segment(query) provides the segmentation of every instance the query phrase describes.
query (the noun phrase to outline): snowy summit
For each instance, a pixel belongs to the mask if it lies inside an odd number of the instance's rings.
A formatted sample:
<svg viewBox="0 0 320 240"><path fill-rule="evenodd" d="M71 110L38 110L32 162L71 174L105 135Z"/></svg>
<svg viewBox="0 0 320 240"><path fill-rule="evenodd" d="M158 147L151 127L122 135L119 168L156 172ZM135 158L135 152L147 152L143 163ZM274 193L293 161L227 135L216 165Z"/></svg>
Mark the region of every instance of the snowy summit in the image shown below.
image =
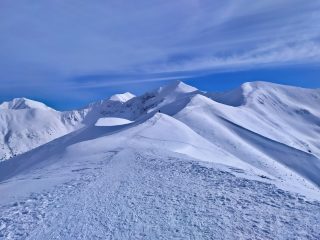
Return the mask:
<svg viewBox="0 0 320 240"><path fill-rule="evenodd" d="M109 99L113 101L127 102L129 100L135 97L135 95L129 92L125 92L127 93L120 94L116 94L110 97Z"/></svg>
<svg viewBox="0 0 320 240"><path fill-rule="evenodd" d="M44 104L43 103L32 100L25 98L16 98L11 101L7 102L2 102L4 103L0 104L0 109L14 110L29 109L37 109L48 110L52 109L50 108Z"/></svg>

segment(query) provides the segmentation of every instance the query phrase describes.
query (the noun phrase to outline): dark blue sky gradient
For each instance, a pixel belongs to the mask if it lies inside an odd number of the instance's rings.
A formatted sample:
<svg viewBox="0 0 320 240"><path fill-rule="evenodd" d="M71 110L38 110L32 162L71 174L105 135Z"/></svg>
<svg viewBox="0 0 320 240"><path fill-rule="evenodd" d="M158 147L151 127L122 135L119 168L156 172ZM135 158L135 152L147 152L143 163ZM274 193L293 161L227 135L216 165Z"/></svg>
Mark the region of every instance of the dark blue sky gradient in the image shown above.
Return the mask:
<svg viewBox="0 0 320 240"><path fill-rule="evenodd" d="M129 91L138 94L179 79L202 90L211 91L221 91L237 87L244 82L257 80L313 88L320 88L320 1L292 0L223 0L145 0L125 1L113 0L23 1L1 0L0 8L0 102L10 100L16 97L25 97L41 101L57 109L70 109L80 107L90 102L106 98L113 94Z"/></svg>
<svg viewBox="0 0 320 240"><path fill-rule="evenodd" d="M200 75L190 78L180 80L184 81L187 84L194 86L203 91L224 91L239 87L242 84L246 82L259 81L263 81L308 88L320 88L320 68L314 67L298 66L298 67L258 69L252 70L217 73L197 73ZM93 101L105 98L116 93L130 91L137 95L142 94L146 91L148 91L166 84L170 84L174 80L166 80L162 81L157 81L146 84L147 83L135 83L123 85L97 89L93 90L97 95L91 99ZM82 101L71 103L54 101L49 104L59 109L70 109L82 106L89 102Z"/></svg>
<svg viewBox="0 0 320 240"><path fill-rule="evenodd" d="M260 69L241 71L234 72L214 73L204 76L197 77L193 79L187 80L186 82L199 88L210 91L223 91L229 89L235 88L245 82L258 81L264 81L276 83L281 84L290 85L309 88L320 88L320 68L316 67L303 67L299 66L299 67L276 68Z"/></svg>

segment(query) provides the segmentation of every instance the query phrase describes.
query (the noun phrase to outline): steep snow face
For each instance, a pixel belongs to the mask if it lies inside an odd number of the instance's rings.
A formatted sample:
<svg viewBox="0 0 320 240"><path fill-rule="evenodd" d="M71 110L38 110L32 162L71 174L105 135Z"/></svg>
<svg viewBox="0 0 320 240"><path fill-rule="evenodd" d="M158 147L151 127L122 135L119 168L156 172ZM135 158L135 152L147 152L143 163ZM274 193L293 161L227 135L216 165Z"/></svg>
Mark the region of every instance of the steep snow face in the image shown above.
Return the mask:
<svg viewBox="0 0 320 240"><path fill-rule="evenodd" d="M35 101L25 98L16 98L11 101L1 103L0 105L0 109L4 109L9 110L9 109L13 110L30 109L36 109L49 110L53 110L44 104L40 102Z"/></svg>
<svg viewBox="0 0 320 240"><path fill-rule="evenodd" d="M85 117L84 113L80 111L59 112L41 103L31 100L23 98L19 98L11 101L2 103L0 110L0 161L6 160L35 148L84 126L83 121Z"/></svg>
<svg viewBox="0 0 320 240"><path fill-rule="evenodd" d="M31 109L9 110L0 110L0 161L5 160L23 153L48 142L54 139L62 136L76 129L79 125L63 119L61 113L50 109L44 109L33 108Z"/></svg>
<svg viewBox="0 0 320 240"><path fill-rule="evenodd" d="M131 119L137 119L149 113L159 111L171 115L183 108L190 98L192 96L198 92L200 92L199 90L180 81L176 81L166 86L158 88L158 89L148 92L141 96L134 98L128 102L124 105L125 109L130 109Z"/></svg>
<svg viewBox="0 0 320 240"><path fill-rule="evenodd" d="M86 124L94 124L99 118L106 117L111 117L122 118L134 121L145 116L147 114L153 112L160 111L171 115L178 111L188 102L191 96L200 91L195 88L178 81L173 83L146 93L138 97L134 97L127 101L113 101L109 99L93 103L82 109L78 110L83 119Z"/></svg>
<svg viewBox="0 0 320 240"><path fill-rule="evenodd" d="M198 89L184 83L180 81L174 81L174 82L166 86L160 88L156 90L159 96L166 96L166 97L174 95L174 97L175 97L180 94L190 93L198 91Z"/></svg>
<svg viewBox="0 0 320 240"><path fill-rule="evenodd" d="M314 89L306 89L261 82L245 83L239 89L226 93L226 95L215 96L209 95L212 99L221 103L219 110L222 116L231 121L269 138L320 157L320 144L318 140L320 131L320 113L319 109L320 101L320 90ZM228 98L233 99L244 99L241 103L231 104L227 100ZM240 107L233 107L237 105Z"/></svg>
<svg viewBox="0 0 320 240"><path fill-rule="evenodd" d="M225 163L233 165L236 163L241 165L241 162L223 150L199 135L186 125L172 117L161 113L157 113L147 120L133 128L126 131L125 134L129 135L133 145L137 145L137 148L145 147L162 149L164 151L170 151L187 155L197 159L206 159L208 162ZM142 144L143 146L138 146Z"/></svg>
<svg viewBox="0 0 320 240"><path fill-rule="evenodd" d="M243 84L238 88L228 91L220 93L207 93L206 96L219 103L236 107L240 106L261 107L260 105L273 106L274 108L278 107L278 108L282 107L282 110L286 110L290 111L290 109L285 109L286 105L290 105L297 104L298 106L305 105L309 107L313 108L319 103L320 99L320 89L308 89L272 83L266 82L258 82L248 82Z"/></svg>
<svg viewBox="0 0 320 240"><path fill-rule="evenodd" d="M305 181L307 178L310 183L320 186L320 178L318 174L320 171L320 159L307 151L303 151L281 142L286 140L281 138L277 141L266 137L273 132L266 132L267 136L251 130L255 127L255 124L261 124L251 117L252 113L247 114L246 110L236 108L220 104L200 95L195 95L186 107L173 117L184 123L204 138L208 140L243 162L263 172L263 176L285 183L290 189L299 188L302 192L305 187ZM245 169L236 164L233 164L233 167ZM314 188L310 184L309 188ZM229 164L226 160L225 164Z"/></svg>
<svg viewBox="0 0 320 240"><path fill-rule="evenodd" d="M39 102L24 98L16 98L8 102L3 102L0 106L0 161L8 159L23 153L64 135L78 128L80 122L75 119L71 120L63 117L63 114Z"/></svg>
<svg viewBox="0 0 320 240"><path fill-rule="evenodd" d="M112 101L118 101L123 103L126 102L131 99L135 97L135 95L129 92L125 92L127 93L120 94L116 94L110 97L109 99Z"/></svg>

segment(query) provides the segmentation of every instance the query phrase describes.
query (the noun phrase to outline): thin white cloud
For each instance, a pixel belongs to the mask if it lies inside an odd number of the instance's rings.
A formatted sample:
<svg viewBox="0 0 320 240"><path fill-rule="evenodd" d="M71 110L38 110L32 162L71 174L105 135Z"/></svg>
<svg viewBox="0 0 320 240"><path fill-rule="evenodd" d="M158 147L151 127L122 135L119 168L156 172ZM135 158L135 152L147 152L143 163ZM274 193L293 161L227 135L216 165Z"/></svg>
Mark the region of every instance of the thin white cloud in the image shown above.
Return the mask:
<svg viewBox="0 0 320 240"><path fill-rule="evenodd" d="M98 82L92 82L81 84L72 85L68 88L79 89L87 89L100 88L104 88L114 86L119 86L128 84L141 83L155 82L173 80L180 80L192 78L192 76L190 75L176 75L178 76L166 77L157 77L142 79L135 79L133 78L125 80L114 80Z"/></svg>
<svg viewBox="0 0 320 240"><path fill-rule="evenodd" d="M2 0L0 22L0 94L12 86L40 86L44 89L89 89L142 79L157 81L162 77L145 77L151 73L164 73L180 71L192 71L207 69L215 71L241 69L268 66L319 63L320 23L320 1L292 0L261 0L257 1L247 0L156 0L150 1L146 0L126 1L110 0L106 1L96 0L89 1L85 0L56 1L46 0L29 2L23 1ZM100 83L93 81L84 84L73 80L78 76L87 76L91 74L112 71L125 74L134 73L137 78L115 80L111 77ZM177 73L164 77L176 79Z"/></svg>
<svg viewBox="0 0 320 240"><path fill-rule="evenodd" d="M276 45L264 46L260 48L254 49L244 53L223 57L201 57L192 59L187 61L183 61L160 66L158 65L149 68L151 72L178 72L206 70L226 70L245 69L257 67L267 67L280 65L305 64L320 64L320 44L313 42L306 42L302 43L283 46Z"/></svg>

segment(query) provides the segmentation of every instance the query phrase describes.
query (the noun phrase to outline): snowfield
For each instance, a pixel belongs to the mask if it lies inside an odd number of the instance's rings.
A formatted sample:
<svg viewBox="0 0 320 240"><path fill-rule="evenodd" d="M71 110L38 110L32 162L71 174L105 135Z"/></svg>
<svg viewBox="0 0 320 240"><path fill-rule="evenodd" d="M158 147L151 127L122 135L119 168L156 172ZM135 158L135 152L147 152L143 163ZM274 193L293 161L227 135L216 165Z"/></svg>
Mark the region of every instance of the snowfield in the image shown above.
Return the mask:
<svg viewBox="0 0 320 240"><path fill-rule="evenodd" d="M111 118L105 117L107 118L99 118L96 123L95 126L115 126L128 124L133 122L131 121L126 119L120 118Z"/></svg>
<svg viewBox="0 0 320 240"><path fill-rule="evenodd" d="M180 82L174 83L137 97L129 93L117 95L74 111L60 112L28 99L17 99L0 105L0 124L2 140L0 154L3 160L0 165L0 239L320 239L320 90L304 89L261 82L247 83L237 89L223 93L206 93Z"/></svg>

